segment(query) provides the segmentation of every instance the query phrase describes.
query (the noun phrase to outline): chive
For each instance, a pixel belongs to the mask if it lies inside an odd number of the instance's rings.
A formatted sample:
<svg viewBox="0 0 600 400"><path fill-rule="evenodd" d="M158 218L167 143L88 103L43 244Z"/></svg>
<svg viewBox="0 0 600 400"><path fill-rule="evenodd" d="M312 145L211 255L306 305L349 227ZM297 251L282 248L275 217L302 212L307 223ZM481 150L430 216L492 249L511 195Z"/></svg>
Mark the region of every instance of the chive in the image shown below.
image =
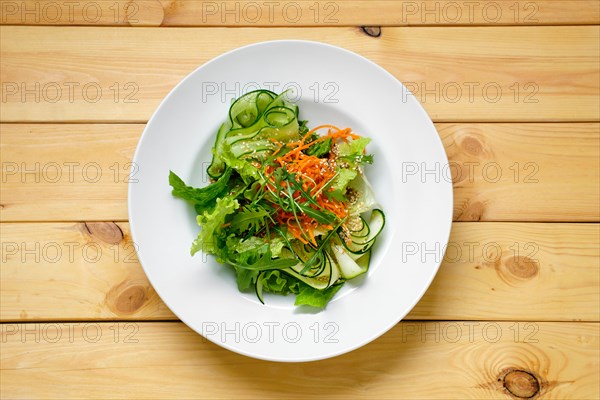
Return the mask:
<svg viewBox="0 0 600 400"><path fill-rule="evenodd" d="M302 234L307 240L310 243L310 239L302 227L299 220L294 206L295 202L292 195L290 186L288 184L287 188L289 193L290 199L290 203L294 217L299 228Z"/></svg>
<svg viewBox="0 0 600 400"><path fill-rule="evenodd" d="M343 218L340 222L333 230L331 230L323 240L313 255L305 264L305 266L300 273L302 274L309 270L316 261L317 257L318 254L322 252L324 247L329 241L333 233L337 231L346 220L348 218Z"/></svg>

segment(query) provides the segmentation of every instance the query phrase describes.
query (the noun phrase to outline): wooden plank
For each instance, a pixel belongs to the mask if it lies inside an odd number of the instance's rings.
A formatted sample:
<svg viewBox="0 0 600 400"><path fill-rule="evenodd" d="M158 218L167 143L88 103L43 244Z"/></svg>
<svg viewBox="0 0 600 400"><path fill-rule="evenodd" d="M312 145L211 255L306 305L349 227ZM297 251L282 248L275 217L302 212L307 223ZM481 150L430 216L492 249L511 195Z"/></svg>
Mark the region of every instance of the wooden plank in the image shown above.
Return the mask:
<svg viewBox="0 0 600 400"><path fill-rule="evenodd" d="M415 319L497 319L598 321L600 317L600 263L600 227L596 224L551 224L505 223L454 223L444 261L429 290L408 316ZM406 257L427 257L425 246L418 246L415 255Z"/></svg>
<svg viewBox="0 0 600 400"><path fill-rule="evenodd" d="M436 319L453 320L468 319L598 321L600 300L599 285L600 230L598 224L464 223L455 223L442 267L428 292L409 315L408 319ZM136 258L127 223L2 223L0 319L4 321L25 321L123 319L175 319L153 291ZM426 257L441 257L442 248L431 245L426 248L419 244L407 244L403 261L408 263Z"/></svg>
<svg viewBox="0 0 600 400"><path fill-rule="evenodd" d="M410 165L405 168L406 179L454 179L454 221L600 221L600 123L558 124L452 124L438 123L437 127L445 146L450 162L450 169L438 168L434 174L435 166ZM0 215L3 221L127 220L127 181L136 179L134 174L130 176L131 158L144 125L0 124L0 154L2 158L2 190L0 194Z"/></svg>
<svg viewBox="0 0 600 400"><path fill-rule="evenodd" d="M1 125L0 152L2 160L2 190L0 194L0 214L2 221L17 220L127 220L127 184L136 177L130 174L132 156L144 126L139 125L19 125Z"/></svg>
<svg viewBox="0 0 600 400"><path fill-rule="evenodd" d="M160 299L149 283L137 259L127 223L40 223L36 224L2 224L2 266L0 270L2 285L0 320L25 320L116 319L120 318L141 319L174 319L173 315Z"/></svg>
<svg viewBox="0 0 600 400"><path fill-rule="evenodd" d="M265 399L297 398L368 399L395 398L457 399L548 398L598 399L599 395L599 326L595 323L555 323L471 322L403 322L374 342L351 353L327 360L309 363L275 363L251 359L223 349L207 341L180 323L90 324L2 324L2 353L0 357L1 394L3 398L111 398L120 397L149 399L188 398L214 399L218 398ZM169 377L169 384L165 385L164 376Z"/></svg>
<svg viewBox="0 0 600 400"><path fill-rule="evenodd" d="M454 189L454 219L460 221L497 220L536 221L600 221L600 124L437 124L449 159ZM424 167L420 167L415 177L431 179L436 176L427 176Z"/></svg>
<svg viewBox="0 0 600 400"><path fill-rule="evenodd" d="M373 0L367 3L355 0L338 0L334 2L305 0L274 2L237 1L167 0L84 0L76 2L49 0L0 0L0 23L8 25L70 25L93 26L358 26L362 25L399 26L441 25L445 26L468 25L557 25L598 24L600 7L596 0L547 0L529 1L525 0L505 1L482 0L475 2L440 0L411 1Z"/></svg>
<svg viewBox="0 0 600 400"><path fill-rule="evenodd" d="M436 122L595 121L600 120L599 71L600 32L595 26L553 26L504 28L500 27L411 28L403 27L383 28L381 38L370 37L357 28L328 28L326 36L320 28L238 28L174 28L166 30L151 28L128 29L124 28L102 28L1 26L0 77L2 84L2 103L0 118L3 122L79 121L146 122L161 100L184 76L203 63L224 52L246 44L275 39L297 39L320 40L352 50L369 58L387 69L410 89Z"/></svg>

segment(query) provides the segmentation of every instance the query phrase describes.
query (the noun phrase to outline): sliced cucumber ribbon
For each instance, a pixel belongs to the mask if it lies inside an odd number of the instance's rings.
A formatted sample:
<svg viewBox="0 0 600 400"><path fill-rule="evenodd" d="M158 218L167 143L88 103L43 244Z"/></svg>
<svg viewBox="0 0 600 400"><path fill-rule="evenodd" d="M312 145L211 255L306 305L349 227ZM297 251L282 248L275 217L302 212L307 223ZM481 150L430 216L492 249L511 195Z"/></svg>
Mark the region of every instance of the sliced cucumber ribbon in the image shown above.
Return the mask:
<svg viewBox="0 0 600 400"><path fill-rule="evenodd" d="M214 179L219 178L225 169L225 163L221 158L224 142L231 145L234 156L244 159L249 158L262 159L274 149L273 140L285 142L298 137L298 107L284 99L285 92L279 95L267 90L257 90L246 94L235 101L230 108L227 121L219 128L213 149L213 155L211 163L207 170L209 176Z"/></svg>
<svg viewBox="0 0 600 400"><path fill-rule="evenodd" d="M350 237L343 237L342 230L338 230L338 237L330 243L328 251L324 252L325 256L320 259L316 266L303 274L304 262L312 256L316 250L300 244L292 246L291 252L300 260L297 265L284 270L284 271L316 289L325 289L337 283L340 278L344 280L353 278L367 272L370 263L371 249L382 231L385 224L385 215L381 209L373 209L368 224L363 217L359 217L362 225L350 233Z"/></svg>

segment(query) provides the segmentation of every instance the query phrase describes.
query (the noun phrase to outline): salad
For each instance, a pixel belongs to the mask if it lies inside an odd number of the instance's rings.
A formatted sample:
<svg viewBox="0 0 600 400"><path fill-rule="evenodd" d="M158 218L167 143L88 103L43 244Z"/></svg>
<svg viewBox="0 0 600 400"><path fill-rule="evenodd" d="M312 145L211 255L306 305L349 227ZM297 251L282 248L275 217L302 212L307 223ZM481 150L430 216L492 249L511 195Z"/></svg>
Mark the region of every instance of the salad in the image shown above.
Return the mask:
<svg viewBox="0 0 600 400"><path fill-rule="evenodd" d="M213 159L207 170L212 182L204 188L190 187L171 170L169 177L173 195L191 203L195 208L201 229L191 248L192 255L200 251L215 255L219 262L231 265L236 272L239 291L253 290L264 305L263 292L296 295L295 304L323 308L347 280L357 277L368 270L372 247L384 227L385 217L363 172L364 165L373 163L373 156L365 151L370 139L358 135L349 128L342 129L332 125L322 125L309 129L306 121L300 120L298 106L285 99L285 92L279 95L268 90L257 90L245 94L232 103L227 118L218 131L212 151Z"/></svg>

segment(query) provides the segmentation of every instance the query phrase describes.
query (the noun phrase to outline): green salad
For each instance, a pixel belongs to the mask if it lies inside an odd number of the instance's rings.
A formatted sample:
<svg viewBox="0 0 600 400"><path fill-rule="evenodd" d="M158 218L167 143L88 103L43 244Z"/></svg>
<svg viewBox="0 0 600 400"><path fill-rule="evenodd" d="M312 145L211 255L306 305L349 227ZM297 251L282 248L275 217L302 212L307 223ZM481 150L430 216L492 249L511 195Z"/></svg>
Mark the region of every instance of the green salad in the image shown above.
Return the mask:
<svg viewBox="0 0 600 400"><path fill-rule="evenodd" d="M285 99L285 93L278 95L266 89L246 93L232 103L227 118L218 131L212 151L213 159L207 170L212 182L204 188L190 187L171 170L169 177L172 194L191 203L195 209L200 232L191 249L192 256L199 251L215 255L219 262L231 265L235 269L239 291L253 290L263 304L263 291L285 295L292 293L296 296L295 304L323 308L347 280L357 277L368 270L372 248L385 223L384 213L377 205L372 189L363 172L364 165L373 163L373 156L365 151L370 139L358 135L348 128L324 125L309 129L306 121L298 120L299 107Z"/></svg>

